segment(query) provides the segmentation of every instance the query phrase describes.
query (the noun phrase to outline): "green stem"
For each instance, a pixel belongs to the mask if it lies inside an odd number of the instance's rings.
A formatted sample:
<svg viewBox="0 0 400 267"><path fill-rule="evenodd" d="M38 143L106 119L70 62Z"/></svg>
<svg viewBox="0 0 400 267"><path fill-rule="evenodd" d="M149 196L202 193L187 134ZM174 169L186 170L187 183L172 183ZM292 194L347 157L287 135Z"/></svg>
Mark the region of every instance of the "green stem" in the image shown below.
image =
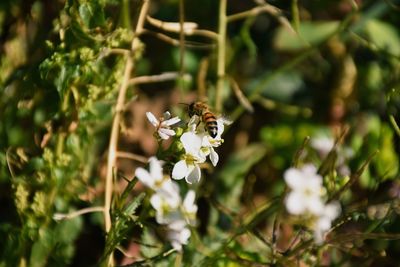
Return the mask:
<svg viewBox="0 0 400 267"><path fill-rule="evenodd" d="M219 21L218 40L217 44L218 46L217 69L217 77L218 77L216 90L215 103L215 108L216 112L221 112L223 99L222 98L222 94L224 86L225 78L225 42L226 38L227 18L226 14L227 4L227 0L220 0L219 13Z"/></svg>
<svg viewBox="0 0 400 267"><path fill-rule="evenodd" d="M298 5L298 0L292 0L291 7L293 19L292 18L292 23L293 27L297 33L299 30L300 19Z"/></svg>

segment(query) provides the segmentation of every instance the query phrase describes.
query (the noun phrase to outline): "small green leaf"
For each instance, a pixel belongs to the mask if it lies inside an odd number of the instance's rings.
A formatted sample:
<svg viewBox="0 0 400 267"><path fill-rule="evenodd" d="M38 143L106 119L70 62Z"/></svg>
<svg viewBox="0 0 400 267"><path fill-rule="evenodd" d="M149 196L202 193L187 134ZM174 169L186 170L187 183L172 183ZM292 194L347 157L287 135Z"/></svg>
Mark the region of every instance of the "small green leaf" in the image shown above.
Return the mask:
<svg viewBox="0 0 400 267"><path fill-rule="evenodd" d="M133 201L128 204L125 209L124 212L129 215L132 215L141 204L146 194L143 192L138 196L133 199Z"/></svg>
<svg viewBox="0 0 400 267"><path fill-rule="evenodd" d="M338 29L339 25L339 21L329 21L325 22L304 22L300 23L298 33L295 33L286 27L284 26L279 27L275 35L274 44L277 50L290 51L294 51L301 50L320 43L324 41L332 35Z"/></svg>
<svg viewBox="0 0 400 267"><path fill-rule="evenodd" d="M370 19L366 24L366 31L369 36L371 41L380 49L387 51L393 55L400 56L400 38L398 33L396 29L391 25L381 21Z"/></svg>
<svg viewBox="0 0 400 267"><path fill-rule="evenodd" d="M79 8L79 12L80 16L85 24L86 27L91 28L98 26L102 26L104 24L105 20L103 9L99 2L95 1L90 1L92 2L87 2L80 5Z"/></svg>

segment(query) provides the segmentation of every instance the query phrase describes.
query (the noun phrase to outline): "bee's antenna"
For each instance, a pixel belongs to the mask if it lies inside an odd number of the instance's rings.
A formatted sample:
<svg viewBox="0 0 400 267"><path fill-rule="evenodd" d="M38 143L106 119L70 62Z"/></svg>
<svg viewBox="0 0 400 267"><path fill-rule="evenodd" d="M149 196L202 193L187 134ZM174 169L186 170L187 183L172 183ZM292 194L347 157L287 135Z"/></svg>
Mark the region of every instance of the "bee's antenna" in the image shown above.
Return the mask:
<svg viewBox="0 0 400 267"><path fill-rule="evenodd" d="M182 102L178 103L179 104L189 106L189 104L185 103L180 103Z"/></svg>

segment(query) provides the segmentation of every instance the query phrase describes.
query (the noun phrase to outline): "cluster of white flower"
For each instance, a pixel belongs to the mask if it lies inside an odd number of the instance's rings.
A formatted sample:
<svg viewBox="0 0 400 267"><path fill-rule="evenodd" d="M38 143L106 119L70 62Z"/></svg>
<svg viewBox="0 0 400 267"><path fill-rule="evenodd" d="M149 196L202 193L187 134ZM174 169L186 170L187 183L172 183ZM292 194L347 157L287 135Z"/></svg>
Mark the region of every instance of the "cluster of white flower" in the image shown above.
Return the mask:
<svg viewBox="0 0 400 267"><path fill-rule="evenodd" d="M285 171L284 178L286 183L290 189L290 191L285 200L286 209L291 214L300 216L302 215L310 218L309 223L314 232L314 239L317 244L321 244L323 242L325 233L327 233L331 227L332 221L338 217L341 211L339 203L335 202L325 204L326 191L323 185L323 178L318 174L315 166L311 164L307 164L300 168L291 168Z"/></svg>
<svg viewBox="0 0 400 267"><path fill-rule="evenodd" d="M197 205L195 203L195 193L193 190L189 190L183 200L180 195L179 186L167 176L164 176L162 166L163 162L152 156L149 161L150 162L149 171L143 168L137 168L135 174L135 175L142 183L153 191L150 201L151 205L156 211L156 222L167 227L167 238L175 249L180 251L183 245L187 244L191 234L188 226L194 226L196 222Z"/></svg>
<svg viewBox="0 0 400 267"><path fill-rule="evenodd" d="M135 173L136 177L146 186L154 191L150 199L151 206L156 210L156 221L160 224L167 226L167 237L175 249L181 250L183 245L187 244L191 234L189 227L195 225L197 208L195 201L195 191L189 190L184 199L181 198L178 184L168 177L164 177L162 167L163 162L153 157L150 160L149 172L142 168L138 168ZM180 137L180 141L184 150L184 153L181 158L174 166L172 172L172 178L178 180L185 179L188 184L199 183L201 176L201 172L199 164L204 163L208 156L215 167L220 158L213 148L220 146L223 142L221 135L224 130L224 123L229 123L223 119L217 119L217 134L213 139L205 129L204 124L198 116L194 114L191 118L187 126L187 130ZM175 131L170 127L180 121L180 118L176 117L172 118L169 112L164 113L164 116L158 119L150 112L146 112L146 115L151 124L156 128L156 136L161 139L166 140L176 135Z"/></svg>
<svg viewBox="0 0 400 267"><path fill-rule="evenodd" d="M213 148L220 146L223 142L221 136L224 130L224 119L221 118L217 120L217 134L213 139L204 128L200 119L197 115L194 115L189 122L188 127L188 131L183 134L180 139L181 142L185 151L182 159L175 164L172 174L172 178L179 180L185 178L186 182L190 184L199 182L201 177L201 173L199 165L200 164L205 162L208 155L213 166L216 166L220 158Z"/></svg>
<svg viewBox="0 0 400 267"><path fill-rule="evenodd" d="M181 159L175 165L172 172L172 178L178 180L185 179L188 184L191 184L199 182L201 177L201 172L199 164L204 163L208 155L213 166L216 166L219 160L219 155L213 150L224 142L221 136L224 130L224 124L228 124L229 122L222 118L217 119L217 134L213 139L205 129L204 125L199 116L195 115L191 117L191 118L187 126L187 131L181 135L180 140L185 151L185 152ZM180 121L179 117L170 118L171 116L169 112L164 113L164 117L159 120L150 112L145 113L150 121L156 129L159 137L165 140L175 135L175 131L169 128Z"/></svg>

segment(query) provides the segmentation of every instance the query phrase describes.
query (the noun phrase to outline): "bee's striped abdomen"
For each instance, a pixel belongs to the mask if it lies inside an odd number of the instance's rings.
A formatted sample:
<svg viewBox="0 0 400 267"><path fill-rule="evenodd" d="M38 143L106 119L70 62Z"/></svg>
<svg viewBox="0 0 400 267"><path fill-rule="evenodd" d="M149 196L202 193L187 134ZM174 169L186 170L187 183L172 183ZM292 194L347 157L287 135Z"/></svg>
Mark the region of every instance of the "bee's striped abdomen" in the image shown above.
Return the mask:
<svg viewBox="0 0 400 267"><path fill-rule="evenodd" d="M212 138L215 138L217 135L218 131L218 127L217 123L216 118L211 112L207 111L203 114L202 118L208 132Z"/></svg>

